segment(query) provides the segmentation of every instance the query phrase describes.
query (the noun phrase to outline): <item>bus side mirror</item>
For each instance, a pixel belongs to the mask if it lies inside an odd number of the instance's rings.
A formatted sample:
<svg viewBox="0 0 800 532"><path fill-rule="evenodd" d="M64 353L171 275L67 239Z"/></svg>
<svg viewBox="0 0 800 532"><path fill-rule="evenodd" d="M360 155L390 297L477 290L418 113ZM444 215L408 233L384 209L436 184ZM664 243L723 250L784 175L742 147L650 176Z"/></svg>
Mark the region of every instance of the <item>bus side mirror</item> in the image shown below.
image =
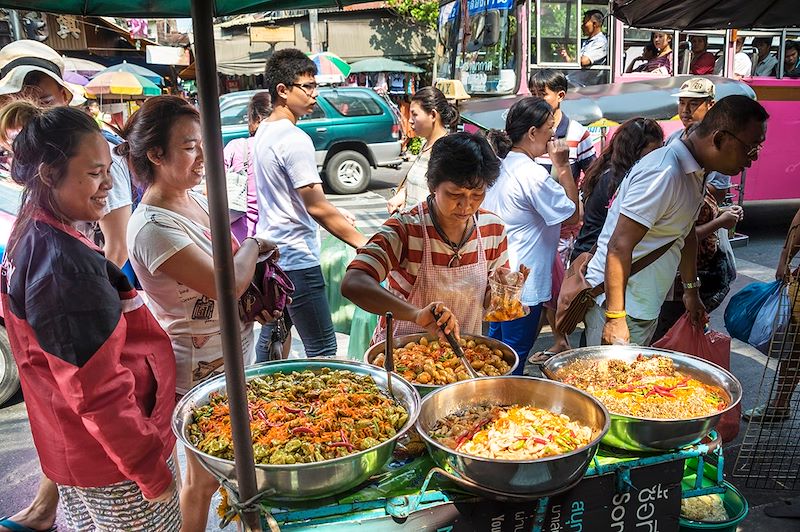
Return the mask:
<svg viewBox="0 0 800 532"><path fill-rule="evenodd" d="M500 35L500 28L501 24L500 19L500 12L496 10L486 12L482 40L483 45L487 47L495 45L499 41Z"/></svg>

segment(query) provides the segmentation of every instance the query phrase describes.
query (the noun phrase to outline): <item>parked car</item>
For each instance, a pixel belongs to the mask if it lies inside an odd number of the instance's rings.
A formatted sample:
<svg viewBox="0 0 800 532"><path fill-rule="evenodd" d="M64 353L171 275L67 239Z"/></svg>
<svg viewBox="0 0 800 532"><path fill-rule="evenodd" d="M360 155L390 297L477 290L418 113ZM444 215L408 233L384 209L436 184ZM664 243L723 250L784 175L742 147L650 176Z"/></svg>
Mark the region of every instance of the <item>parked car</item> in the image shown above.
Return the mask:
<svg viewBox="0 0 800 532"><path fill-rule="evenodd" d="M401 138L399 121L391 105L373 90L364 88L341 88L321 87L314 111L299 121L297 125L312 138L315 147L317 167L332 190L339 194L351 194L361 192L367 188L370 180L372 167L400 167ZM223 140L225 144L233 139L248 136L247 115L247 106L255 90L223 94L220 99L220 110Z"/></svg>
<svg viewBox="0 0 800 532"><path fill-rule="evenodd" d="M3 309L0 304L0 406L17 392L19 385L19 377L16 363L13 357L5 326ZM1 261L20 205L21 197L21 188L0 178L0 261Z"/></svg>

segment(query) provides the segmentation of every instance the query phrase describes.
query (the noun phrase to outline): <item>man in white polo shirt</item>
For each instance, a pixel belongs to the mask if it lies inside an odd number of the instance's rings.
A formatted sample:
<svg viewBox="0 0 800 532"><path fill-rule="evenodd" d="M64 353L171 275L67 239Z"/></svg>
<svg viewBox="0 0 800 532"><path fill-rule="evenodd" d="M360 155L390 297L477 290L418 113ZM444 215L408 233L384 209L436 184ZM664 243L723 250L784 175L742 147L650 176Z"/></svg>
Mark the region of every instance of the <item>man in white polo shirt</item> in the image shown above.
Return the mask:
<svg viewBox="0 0 800 532"><path fill-rule="evenodd" d="M703 320L705 310L697 292L696 260L697 246L694 224L703 199L707 172L716 171L729 175L736 174L756 160L765 138L767 114L761 105L748 97L736 95L721 99L710 109L701 123L684 138L652 152L639 161L620 186L598 241L598 248L587 269L587 280L593 287L605 282L605 293L589 311L585 320L588 345L622 343L648 344L654 331L661 306L674 280L675 272L679 268L684 288L684 303L694 322ZM663 255L634 276L630 276L631 263L671 242L675 242Z"/></svg>

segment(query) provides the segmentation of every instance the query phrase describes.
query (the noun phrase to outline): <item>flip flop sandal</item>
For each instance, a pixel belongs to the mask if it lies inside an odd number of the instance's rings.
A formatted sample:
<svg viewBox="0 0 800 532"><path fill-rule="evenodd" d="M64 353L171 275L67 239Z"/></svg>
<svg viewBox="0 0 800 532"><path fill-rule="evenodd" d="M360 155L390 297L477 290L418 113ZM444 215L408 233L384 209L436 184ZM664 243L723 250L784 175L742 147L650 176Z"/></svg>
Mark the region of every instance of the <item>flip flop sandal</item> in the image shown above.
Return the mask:
<svg viewBox="0 0 800 532"><path fill-rule="evenodd" d="M742 413L742 418L746 421L764 422L765 423L781 422L785 421L791 417L791 411L787 408L780 408L772 407L767 404L763 404L747 410Z"/></svg>
<svg viewBox="0 0 800 532"><path fill-rule="evenodd" d="M47 529L34 529L11 520L9 516L7 516L0 519L0 526L4 527L13 532L53 532L57 531L57 526L55 525Z"/></svg>
<svg viewBox="0 0 800 532"><path fill-rule="evenodd" d="M544 363L552 357L559 353L548 351L540 351L535 353L528 358L528 363L540 365Z"/></svg>

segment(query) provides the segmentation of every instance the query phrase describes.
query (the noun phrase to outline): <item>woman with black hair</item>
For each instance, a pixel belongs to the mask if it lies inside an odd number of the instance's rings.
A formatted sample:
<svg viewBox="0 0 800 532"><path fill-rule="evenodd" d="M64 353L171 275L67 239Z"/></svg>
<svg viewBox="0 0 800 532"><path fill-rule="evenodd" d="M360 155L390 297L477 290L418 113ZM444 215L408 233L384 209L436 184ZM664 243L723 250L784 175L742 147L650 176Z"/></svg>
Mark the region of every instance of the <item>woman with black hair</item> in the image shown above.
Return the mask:
<svg viewBox="0 0 800 532"><path fill-rule="evenodd" d="M415 206L394 214L362 248L349 266L342 284L342 294L364 310L381 315L390 310L396 319L393 337L427 331L436 334L439 324L456 333L480 334L489 273L507 264L507 241L503 224L497 216L479 208L487 192L494 184L499 174L499 162L488 142L482 136L466 133L458 133L441 138L433 147L427 171L427 183L431 194ZM385 320L381 316L373 338L373 343L383 340L387 336ZM431 310L435 306L443 315L437 320ZM379 284L388 278L388 290Z"/></svg>
<svg viewBox="0 0 800 532"><path fill-rule="evenodd" d="M64 106L42 111L21 100L0 111L0 124L6 114L19 112L30 117L13 142L12 179L24 188L21 209L14 226L2 267L2 301L9 338L19 371L34 440L44 475L56 483L69 530L139 530L178 531L181 524L172 458L176 438L169 429L175 402L175 364L170 341L123 272L75 228L78 222L95 222L104 216L112 183L110 150L96 122L82 111ZM20 523L3 519L2 527L23 529Z"/></svg>
<svg viewBox="0 0 800 532"><path fill-rule="evenodd" d="M664 141L663 131L655 120L638 117L626 121L617 129L608 144L599 157L592 164L586 172L582 188L584 207L584 223L579 233L571 255L571 261L582 253L591 250L595 245L605 222L612 199L616 193L618 186L636 162L652 151L662 146Z"/></svg>
<svg viewBox="0 0 800 532"><path fill-rule="evenodd" d="M416 135L425 141L419 154L396 193L387 203L387 208L391 214L405 207L412 207L427 197L429 193L426 175L432 148L436 141L448 134L449 130L457 124L459 119L459 112L446 98L439 89L429 86L421 89L412 96L410 107L410 124Z"/></svg>
<svg viewBox="0 0 800 532"><path fill-rule="evenodd" d="M526 265L530 270L521 295L522 303L531 307L530 315L514 320L490 324L489 335L510 345L522 357L526 358L538 335L538 326L543 304L551 298L553 264L558 244L561 225L579 221L578 192L569 162L569 147L564 139L553 139L555 123L552 107L542 98L528 97L520 100L512 106L507 116L505 130L491 130L488 136L502 162L497 186L488 193L483 206L499 215L504 222L508 233L509 263L514 270ZM548 154L559 179L555 180L534 158ZM519 364L516 373L522 374L525 364Z"/></svg>

